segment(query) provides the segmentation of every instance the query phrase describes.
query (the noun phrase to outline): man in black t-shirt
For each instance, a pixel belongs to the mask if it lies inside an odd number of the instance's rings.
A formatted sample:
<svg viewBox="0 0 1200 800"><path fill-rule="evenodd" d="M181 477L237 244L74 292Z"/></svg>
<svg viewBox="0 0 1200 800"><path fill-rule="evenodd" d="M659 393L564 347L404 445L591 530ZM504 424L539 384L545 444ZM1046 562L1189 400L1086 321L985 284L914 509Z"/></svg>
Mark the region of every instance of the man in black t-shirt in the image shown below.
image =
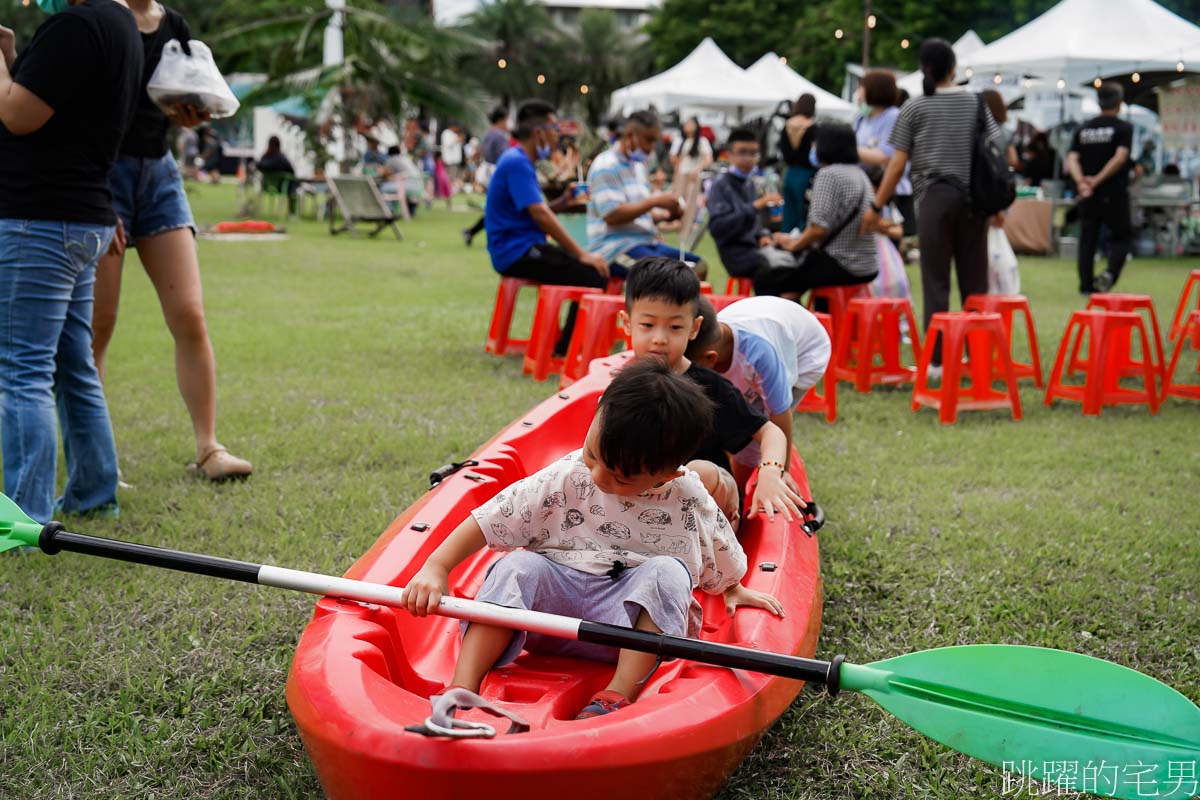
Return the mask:
<svg viewBox="0 0 1200 800"><path fill-rule="evenodd" d="M1130 208L1128 184L1128 160L1132 145L1133 126L1117 117L1124 97L1121 84L1106 82L1096 91L1102 114L1086 123L1075 132L1067 162L1068 170L1078 187L1079 215L1081 226L1078 250L1079 292L1108 291L1117 281L1129 252L1131 236ZM1094 259L1101 225L1107 226L1110 233L1107 271L1093 279Z"/></svg>

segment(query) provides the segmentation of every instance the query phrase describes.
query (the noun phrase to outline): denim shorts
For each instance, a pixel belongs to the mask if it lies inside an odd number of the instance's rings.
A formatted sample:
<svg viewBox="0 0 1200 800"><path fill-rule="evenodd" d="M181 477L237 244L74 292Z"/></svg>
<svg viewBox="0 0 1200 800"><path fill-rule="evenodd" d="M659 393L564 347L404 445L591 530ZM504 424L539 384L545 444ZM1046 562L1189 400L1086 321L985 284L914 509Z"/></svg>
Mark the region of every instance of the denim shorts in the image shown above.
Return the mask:
<svg viewBox="0 0 1200 800"><path fill-rule="evenodd" d="M187 227L195 234L195 225L177 165L170 152L160 158L144 158L120 155L109 172L109 182L113 195L113 207L123 223L126 234L131 243L176 229Z"/></svg>

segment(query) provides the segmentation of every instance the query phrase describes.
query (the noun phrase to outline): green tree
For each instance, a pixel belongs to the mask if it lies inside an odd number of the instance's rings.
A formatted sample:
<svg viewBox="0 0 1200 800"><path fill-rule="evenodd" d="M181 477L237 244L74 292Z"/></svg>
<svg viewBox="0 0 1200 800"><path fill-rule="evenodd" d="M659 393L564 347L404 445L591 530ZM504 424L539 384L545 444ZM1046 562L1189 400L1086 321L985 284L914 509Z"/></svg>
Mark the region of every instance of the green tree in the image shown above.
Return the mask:
<svg viewBox="0 0 1200 800"><path fill-rule="evenodd" d="M465 20L461 30L481 40L483 45L468 55L463 62L464 72L475 76L482 85L505 105L535 97L552 101L562 89L563 65L569 63L570 36L553 21L541 4L530 0L496 0L483 4ZM544 78L539 84L538 75Z"/></svg>
<svg viewBox="0 0 1200 800"><path fill-rule="evenodd" d="M267 57L267 82L244 100L245 105L265 104L291 96L302 96L313 109L324 104L334 122L350 130L384 120L402 131L405 116L420 110L462 118L475 117L482 111L482 95L458 68L467 53L479 48L480 43L460 31L438 27L419 10L382 12L357 4L348 4L343 12L344 62L330 67L322 64L322 36L332 14L324 5L244 25L211 37L214 51L221 51L228 63L244 63L251 55ZM323 138L329 126L310 125L307 130L312 151L321 161Z"/></svg>
<svg viewBox="0 0 1200 800"><path fill-rule="evenodd" d="M563 70L562 90L555 101L561 108L580 106L590 126L599 126L607 113L613 91L649 75L653 67L653 56L644 37L632 38L620 26L616 16L612 11L597 9L585 9L580 13L578 30L574 32L570 68ZM586 85L588 89L586 94L580 94L580 87Z"/></svg>

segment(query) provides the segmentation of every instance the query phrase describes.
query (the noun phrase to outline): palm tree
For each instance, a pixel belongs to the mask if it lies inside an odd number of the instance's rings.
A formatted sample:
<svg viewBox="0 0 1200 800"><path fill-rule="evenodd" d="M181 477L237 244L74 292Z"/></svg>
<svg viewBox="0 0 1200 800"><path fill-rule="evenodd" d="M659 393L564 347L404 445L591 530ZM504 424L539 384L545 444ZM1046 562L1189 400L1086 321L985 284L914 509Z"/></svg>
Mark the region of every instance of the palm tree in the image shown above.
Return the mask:
<svg viewBox="0 0 1200 800"><path fill-rule="evenodd" d="M573 102L580 99L590 125L599 126L607 114L612 92L649 74L653 61L644 34L622 30L615 14L608 10L584 9L579 18L579 27L574 36L573 66L567 98ZM585 84L588 92L581 96L579 88Z"/></svg>
<svg viewBox="0 0 1200 800"><path fill-rule="evenodd" d="M531 0L495 0L485 3L467 17L461 29L487 43L466 59L466 66L491 93L499 98L504 105L532 97L552 99L570 48L570 38L550 17L542 5ZM542 83L537 80L539 75L543 77Z"/></svg>
<svg viewBox="0 0 1200 800"><path fill-rule="evenodd" d="M236 64L254 55L269 54L267 81L244 100L247 105L263 104L298 95L312 108L322 107L326 132L330 121L353 130L364 122L389 121L401 132L405 115L430 112L463 118L480 115L484 98L458 66L467 53L479 50L482 43L461 31L437 27L420 9L380 12L348 1L343 13L344 59L341 64L322 65L322 35L334 11L313 7L236 27L212 38L213 50L222 52L224 62ZM310 143L319 154L320 126L311 125Z"/></svg>

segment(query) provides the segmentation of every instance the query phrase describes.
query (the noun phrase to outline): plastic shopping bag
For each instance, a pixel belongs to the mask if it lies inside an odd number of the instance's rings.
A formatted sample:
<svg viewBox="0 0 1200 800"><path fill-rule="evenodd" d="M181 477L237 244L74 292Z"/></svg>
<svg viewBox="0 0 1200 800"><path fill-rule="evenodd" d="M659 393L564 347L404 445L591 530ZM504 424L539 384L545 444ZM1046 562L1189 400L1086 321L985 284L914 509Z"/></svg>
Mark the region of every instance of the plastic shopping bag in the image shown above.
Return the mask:
<svg viewBox="0 0 1200 800"><path fill-rule="evenodd" d="M167 113L174 105L191 105L201 112L207 112L213 119L233 116L241 106L216 66L210 49L202 41L192 39L188 44L190 57L178 40L172 39L164 47L161 59L148 84L147 91L152 101Z"/></svg>
<svg viewBox="0 0 1200 800"><path fill-rule="evenodd" d="M1020 294L1020 281L1017 258L1002 228L993 226L988 228L988 272L989 294L1011 295Z"/></svg>
<svg viewBox="0 0 1200 800"><path fill-rule="evenodd" d="M911 291L902 256L891 239L881 234L875 234L875 239L878 268L878 273L871 285L871 294L876 297L902 298L911 299Z"/></svg>

